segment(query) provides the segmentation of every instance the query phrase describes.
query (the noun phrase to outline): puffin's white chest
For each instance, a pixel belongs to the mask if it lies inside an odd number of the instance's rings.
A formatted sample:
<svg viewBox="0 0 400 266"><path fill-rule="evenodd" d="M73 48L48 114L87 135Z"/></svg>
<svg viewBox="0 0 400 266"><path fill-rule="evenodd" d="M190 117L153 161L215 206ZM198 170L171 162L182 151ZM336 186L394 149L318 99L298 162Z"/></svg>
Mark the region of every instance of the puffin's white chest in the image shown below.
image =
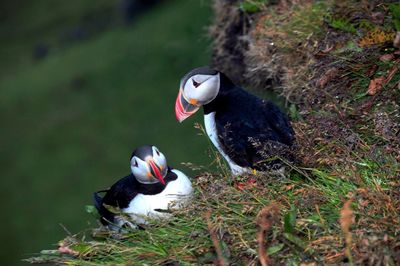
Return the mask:
<svg viewBox="0 0 400 266"><path fill-rule="evenodd" d="M242 167L233 162L229 157L224 151L222 148L218 139L218 134L216 126L215 117L215 112L214 112L204 115L204 120L206 132L213 144L228 163L231 170L234 175L238 175L244 173L250 172L250 169Z"/></svg>
<svg viewBox="0 0 400 266"><path fill-rule="evenodd" d="M183 207L190 199L193 190L190 181L186 175L178 170L174 169L172 170L178 177L176 180L169 182L166 187L161 193L154 195L150 195L138 194L130 203L128 207L121 210L125 213L129 214L135 223L144 224L146 223L145 217L156 218L168 218L170 214L163 212L159 212L155 209L175 209Z"/></svg>

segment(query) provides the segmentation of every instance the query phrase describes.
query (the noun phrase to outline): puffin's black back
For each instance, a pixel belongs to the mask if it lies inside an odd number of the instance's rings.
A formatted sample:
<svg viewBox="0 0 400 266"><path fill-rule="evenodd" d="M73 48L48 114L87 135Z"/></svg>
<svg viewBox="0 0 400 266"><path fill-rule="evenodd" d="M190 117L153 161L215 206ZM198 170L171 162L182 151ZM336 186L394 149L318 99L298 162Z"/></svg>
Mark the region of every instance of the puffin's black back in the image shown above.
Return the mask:
<svg viewBox="0 0 400 266"><path fill-rule="evenodd" d="M99 213L101 217L101 222L105 225L109 224L114 222L114 218L115 214L108 210L104 205L108 205L114 207L122 209L127 208L132 200L139 194L150 195L154 195L160 193L164 190L166 186L169 182L177 179L177 175L171 171L171 168L168 168L168 172L164 179L166 184L164 185L160 183L148 184L143 184L137 181L133 174L128 175L121 179L113 185L110 189L101 191L94 193L94 202L95 206ZM102 199L98 193L106 192L105 196Z"/></svg>
<svg viewBox="0 0 400 266"><path fill-rule="evenodd" d="M238 165L244 167L251 167L258 170L265 170L265 165L273 165L280 161L270 158L283 157L288 160L292 159L289 151L294 141L294 132L289 123L287 116L273 103L269 101L260 99L241 88L235 85L221 72L221 80L220 91L217 97L210 103L204 106L204 110L205 114L216 112L215 120L218 134L219 141L227 155Z"/></svg>

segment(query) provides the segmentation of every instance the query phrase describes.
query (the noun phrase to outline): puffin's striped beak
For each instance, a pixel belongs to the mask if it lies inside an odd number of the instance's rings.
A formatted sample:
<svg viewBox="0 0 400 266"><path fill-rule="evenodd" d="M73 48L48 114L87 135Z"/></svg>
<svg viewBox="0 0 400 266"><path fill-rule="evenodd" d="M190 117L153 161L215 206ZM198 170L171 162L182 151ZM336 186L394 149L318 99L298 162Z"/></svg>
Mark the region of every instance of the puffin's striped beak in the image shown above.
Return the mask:
<svg viewBox="0 0 400 266"><path fill-rule="evenodd" d="M184 97L182 91L182 89L180 89L176 100L175 109L176 119L180 122L181 122L196 112L200 107L197 102L196 100L191 100L189 103Z"/></svg>
<svg viewBox="0 0 400 266"><path fill-rule="evenodd" d="M152 175L158 179L159 179L161 183L165 185L165 181L164 181L163 177L159 168L154 162L154 161L150 159L149 161L148 159L148 162L150 166Z"/></svg>

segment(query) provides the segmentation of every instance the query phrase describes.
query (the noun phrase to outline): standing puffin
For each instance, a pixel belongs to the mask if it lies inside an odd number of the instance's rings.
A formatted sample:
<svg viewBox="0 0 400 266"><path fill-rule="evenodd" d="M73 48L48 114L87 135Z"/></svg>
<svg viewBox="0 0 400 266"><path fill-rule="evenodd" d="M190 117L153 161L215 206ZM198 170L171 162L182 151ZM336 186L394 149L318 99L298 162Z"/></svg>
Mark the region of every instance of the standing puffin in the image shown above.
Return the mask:
<svg viewBox="0 0 400 266"><path fill-rule="evenodd" d="M294 132L285 114L272 102L258 98L236 85L224 74L209 67L201 67L192 70L181 79L180 87L175 106L176 119L181 122L196 112L203 105L205 128L208 136L214 145L228 163L233 174L249 173L253 170L263 171L281 166L282 161L277 158L292 160L290 149L294 141Z"/></svg>
<svg viewBox="0 0 400 266"><path fill-rule="evenodd" d="M192 193L192 189L191 182L185 174L178 170L170 168L167 164L165 156L153 145L146 145L140 147L133 151L130 159L131 169L131 174L121 179L113 185L108 190L100 191L94 194L94 200L95 206L101 217L100 219L103 225L108 225L110 229L117 229L123 226L136 227L135 224L146 224L146 217L155 218L166 218L170 215L164 211L171 207L178 208L183 206L189 199ZM111 208L119 209L127 215L117 215ZM104 198L100 197L99 192L106 192ZM130 215L129 221L123 217Z"/></svg>

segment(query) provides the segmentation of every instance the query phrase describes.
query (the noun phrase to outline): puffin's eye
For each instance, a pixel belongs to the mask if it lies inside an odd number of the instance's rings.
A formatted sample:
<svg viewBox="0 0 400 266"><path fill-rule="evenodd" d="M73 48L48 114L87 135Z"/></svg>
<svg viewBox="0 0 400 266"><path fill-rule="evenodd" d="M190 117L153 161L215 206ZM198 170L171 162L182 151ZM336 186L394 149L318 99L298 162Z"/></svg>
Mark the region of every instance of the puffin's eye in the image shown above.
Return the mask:
<svg viewBox="0 0 400 266"><path fill-rule="evenodd" d="M193 78L192 81L193 85L196 89L201 83L196 82Z"/></svg>
<svg viewBox="0 0 400 266"><path fill-rule="evenodd" d="M158 149L154 149L156 150L156 153L159 157L160 155L160 151L159 153Z"/></svg>
<svg viewBox="0 0 400 266"><path fill-rule="evenodd" d="M134 167L138 167L138 164L136 159L134 159L133 163Z"/></svg>

